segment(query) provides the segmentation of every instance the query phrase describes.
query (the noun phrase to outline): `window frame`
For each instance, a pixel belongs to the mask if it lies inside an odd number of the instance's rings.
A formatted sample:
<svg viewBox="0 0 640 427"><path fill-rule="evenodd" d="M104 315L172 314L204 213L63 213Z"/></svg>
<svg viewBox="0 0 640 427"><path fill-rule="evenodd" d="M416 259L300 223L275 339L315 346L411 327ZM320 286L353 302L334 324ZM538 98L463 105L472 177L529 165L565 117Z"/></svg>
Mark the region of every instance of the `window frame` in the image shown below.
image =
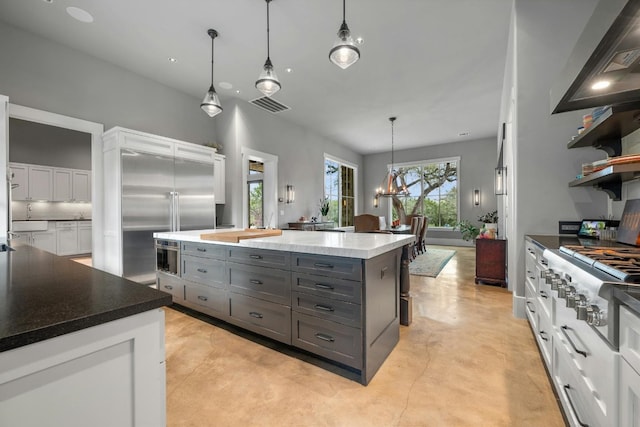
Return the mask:
<svg viewBox="0 0 640 427"><path fill-rule="evenodd" d="M353 169L353 184L354 204L353 215L354 217L359 214L359 206L358 199L359 201L358 170L358 165L352 162L343 159L325 152L323 156L322 169L322 193L324 198L327 195L325 185L325 164L327 160L337 163L341 166L345 166ZM338 224L336 224L337 228L349 230L355 228L352 226L341 226L342 222L342 210L338 209ZM338 199L342 200L342 174L338 173Z"/></svg>
<svg viewBox="0 0 640 427"><path fill-rule="evenodd" d="M393 166L396 169L407 167L424 166L432 164L437 164L449 162L456 162L457 171L456 175L457 179L456 183L458 191L457 190L456 205L457 206L456 213L457 221L460 222L460 206L461 170L460 166L461 162L461 156L454 156L452 157L447 157L432 159L399 163L394 163ZM387 210L387 214L388 218L393 218L393 208L392 203L388 203ZM430 229L437 230L452 230L452 227L440 226L430 226ZM387 172L389 172L392 166L391 164L387 164Z"/></svg>

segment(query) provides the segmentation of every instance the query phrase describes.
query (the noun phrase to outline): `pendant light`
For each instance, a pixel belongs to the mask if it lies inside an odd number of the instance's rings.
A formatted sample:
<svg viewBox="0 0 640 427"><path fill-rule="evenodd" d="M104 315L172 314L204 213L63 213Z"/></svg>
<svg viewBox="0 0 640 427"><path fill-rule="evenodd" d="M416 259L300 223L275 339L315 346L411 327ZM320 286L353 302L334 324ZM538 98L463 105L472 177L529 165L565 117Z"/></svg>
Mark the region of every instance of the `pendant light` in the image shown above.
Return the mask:
<svg viewBox="0 0 640 427"><path fill-rule="evenodd" d="M353 40L346 22L346 6L345 4L346 0L343 0L343 21L338 32L338 39L329 53L329 59L336 65L343 69L347 68L356 62L360 57L360 52Z"/></svg>
<svg viewBox="0 0 640 427"><path fill-rule="evenodd" d="M201 108L211 117L215 116L223 111L217 94L213 85L213 77L214 55L214 40L218 35L217 31L213 29L209 29L207 32L211 39L211 83L210 87L201 104Z"/></svg>
<svg viewBox="0 0 640 427"><path fill-rule="evenodd" d="M408 194L408 190L404 184L402 184L402 188L399 191L396 185L396 180L398 173L395 169L394 164L394 123L397 117L390 117L389 120L391 124L391 164L387 175L382 188L378 188L376 192L376 196L390 197L398 195L403 195Z"/></svg>
<svg viewBox="0 0 640 427"><path fill-rule="evenodd" d="M265 0L267 4L267 58L263 70L255 84L256 88L265 95L269 97L281 89L281 85L273 69L273 66L270 59L270 50L269 27L269 3L273 0Z"/></svg>

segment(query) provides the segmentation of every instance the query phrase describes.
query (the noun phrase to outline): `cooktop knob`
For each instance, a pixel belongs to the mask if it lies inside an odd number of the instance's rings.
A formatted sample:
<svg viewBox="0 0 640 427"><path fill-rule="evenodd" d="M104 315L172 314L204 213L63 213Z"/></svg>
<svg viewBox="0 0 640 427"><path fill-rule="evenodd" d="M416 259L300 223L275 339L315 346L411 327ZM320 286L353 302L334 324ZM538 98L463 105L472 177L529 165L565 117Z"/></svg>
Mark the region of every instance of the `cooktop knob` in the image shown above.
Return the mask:
<svg viewBox="0 0 640 427"><path fill-rule="evenodd" d="M566 282L562 282L557 285L558 297L561 298L566 298L567 286Z"/></svg>
<svg viewBox="0 0 640 427"><path fill-rule="evenodd" d="M565 299L566 297L566 307L575 308L575 302L576 290L574 286L568 285L570 286L566 286Z"/></svg>
<svg viewBox="0 0 640 427"><path fill-rule="evenodd" d="M567 285L567 283L564 279L560 279L559 277L552 279L550 285L551 283L551 289L554 290L558 290L561 286L563 287Z"/></svg>
<svg viewBox="0 0 640 427"><path fill-rule="evenodd" d="M587 299L585 295L583 294L577 294L575 297L575 308L577 312L577 319L580 320L586 320L587 318Z"/></svg>
<svg viewBox="0 0 640 427"><path fill-rule="evenodd" d="M606 311L602 310L596 305L591 305L587 307L587 323L594 326L605 326L607 323Z"/></svg>
<svg viewBox="0 0 640 427"><path fill-rule="evenodd" d="M548 269L546 270L540 271L540 278L545 279L549 276L553 274L554 273L552 269Z"/></svg>

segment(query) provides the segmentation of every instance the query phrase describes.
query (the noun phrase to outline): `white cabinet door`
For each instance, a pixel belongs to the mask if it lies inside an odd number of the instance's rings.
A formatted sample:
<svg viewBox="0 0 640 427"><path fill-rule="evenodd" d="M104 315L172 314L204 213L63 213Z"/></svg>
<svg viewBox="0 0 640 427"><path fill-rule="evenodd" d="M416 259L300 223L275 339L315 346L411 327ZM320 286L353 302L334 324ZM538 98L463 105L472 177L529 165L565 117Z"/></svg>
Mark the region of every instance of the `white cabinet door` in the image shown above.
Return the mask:
<svg viewBox="0 0 640 427"><path fill-rule="evenodd" d="M40 232L31 232L31 245L35 247L55 254L57 245L56 238L56 231L44 231Z"/></svg>
<svg viewBox="0 0 640 427"><path fill-rule="evenodd" d="M21 200L28 200L28 193L29 189L28 182L28 166L20 164L10 164L10 172L12 191L11 196L12 200L20 201Z"/></svg>
<svg viewBox="0 0 640 427"><path fill-rule="evenodd" d="M79 222L78 229L78 253L92 253L92 225L85 225Z"/></svg>
<svg viewBox="0 0 640 427"><path fill-rule="evenodd" d="M80 202L87 202L91 201L91 171L73 170L73 200Z"/></svg>
<svg viewBox="0 0 640 427"><path fill-rule="evenodd" d="M10 246L14 243L18 243L27 245L31 245L31 232L15 232L11 239Z"/></svg>
<svg viewBox="0 0 640 427"><path fill-rule="evenodd" d="M620 366L620 416L619 418L621 427L636 427L640 426L640 375L630 365L626 360L622 359Z"/></svg>
<svg viewBox="0 0 640 427"><path fill-rule="evenodd" d="M38 166L29 166L29 178L28 182L29 194L29 200L40 201L51 201L53 198L53 168Z"/></svg>
<svg viewBox="0 0 640 427"><path fill-rule="evenodd" d="M56 224L57 232L57 240L56 251L57 255L72 255L78 253L78 231L76 222L59 222Z"/></svg>
<svg viewBox="0 0 640 427"><path fill-rule="evenodd" d="M53 172L53 201L61 201L59 202L71 201L73 197L72 194L72 178L73 172L69 169L59 169L55 168Z"/></svg>
<svg viewBox="0 0 640 427"><path fill-rule="evenodd" d="M214 158L214 188L215 200L216 204L225 204L225 157L217 154Z"/></svg>

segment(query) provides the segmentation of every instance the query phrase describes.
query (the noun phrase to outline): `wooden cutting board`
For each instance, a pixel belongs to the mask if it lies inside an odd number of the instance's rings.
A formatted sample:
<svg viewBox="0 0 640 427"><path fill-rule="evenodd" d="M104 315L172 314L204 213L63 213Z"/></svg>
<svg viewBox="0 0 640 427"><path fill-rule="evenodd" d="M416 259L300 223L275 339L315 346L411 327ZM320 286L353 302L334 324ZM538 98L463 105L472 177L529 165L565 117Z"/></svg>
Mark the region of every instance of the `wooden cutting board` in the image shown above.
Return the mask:
<svg viewBox="0 0 640 427"><path fill-rule="evenodd" d="M233 231L201 234L200 237L203 240L219 241L226 242L237 243L241 240L246 239L266 237L279 236L282 234L282 230L278 229L247 229L239 231L237 230Z"/></svg>

